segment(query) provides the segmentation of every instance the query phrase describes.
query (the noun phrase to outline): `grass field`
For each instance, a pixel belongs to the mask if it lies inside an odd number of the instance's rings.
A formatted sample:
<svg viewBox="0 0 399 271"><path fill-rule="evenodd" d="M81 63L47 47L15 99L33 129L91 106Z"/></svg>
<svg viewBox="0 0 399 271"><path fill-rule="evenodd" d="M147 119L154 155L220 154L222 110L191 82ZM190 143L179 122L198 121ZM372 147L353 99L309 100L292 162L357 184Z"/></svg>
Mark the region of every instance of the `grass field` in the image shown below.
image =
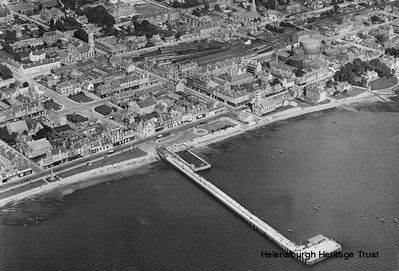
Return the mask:
<svg viewBox="0 0 399 271"><path fill-rule="evenodd" d="M94 112L95 111L100 114L104 116L108 115L112 112L112 108L104 104L105 105L101 105L94 108Z"/></svg>
<svg viewBox="0 0 399 271"><path fill-rule="evenodd" d="M87 96L83 93L79 93L77 94L76 94L68 96L68 98L76 102L83 103L85 103L93 101L93 99Z"/></svg>
<svg viewBox="0 0 399 271"><path fill-rule="evenodd" d="M398 79L394 76L390 78L386 78L382 77L372 81L368 83L371 88L371 90L375 90L384 89L395 86L398 82Z"/></svg>
<svg viewBox="0 0 399 271"><path fill-rule="evenodd" d="M87 118L81 115L77 114L69 114L65 117L67 117L67 120L73 123L78 123L83 122L88 120Z"/></svg>
<svg viewBox="0 0 399 271"><path fill-rule="evenodd" d="M50 110L53 109L55 111L61 110L62 106L56 102L52 100L48 100L46 101L45 101L43 105L46 110Z"/></svg>
<svg viewBox="0 0 399 271"><path fill-rule="evenodd" d="M172 144L178 144L189 141L193 139L198 138L203 136L202 134L198 134L193 131L196 129L204 129L208 131L208 133L210 133L215 132L222 129L227 128L228 125L235 126L236 124L232 122L225 118L221 118L202 125L198 126L195 128L191 128L183 132L180 132L164 138L158 141L161 143Z"/></svg>

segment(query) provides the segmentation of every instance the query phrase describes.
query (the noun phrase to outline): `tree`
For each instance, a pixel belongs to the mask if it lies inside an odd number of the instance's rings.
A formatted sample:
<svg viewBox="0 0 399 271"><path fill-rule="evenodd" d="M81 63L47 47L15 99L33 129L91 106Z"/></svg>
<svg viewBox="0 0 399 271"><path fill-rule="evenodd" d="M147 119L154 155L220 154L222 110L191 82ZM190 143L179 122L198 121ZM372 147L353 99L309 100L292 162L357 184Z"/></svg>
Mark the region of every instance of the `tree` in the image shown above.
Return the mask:
<svg viewBox="0 0 399 271"><path fill-rule="evenodd" d="M78 29L82 27L82 25L73 18L71 17L66 17L62 19L63 24L65 31L72 30Z"/></svg>
<svg viewBox="0 0 399 271"><path fill-rule="evenodd" d="M222 10L219 4L216 4L214 8L215 11L222 12Z"/></svg>
<svg viewBox="0 0 399 271"><path fill-rule="evenodd" d="M81 28L77 29L74 33L74 37L75 37L86 42L88 42L88 33L84 30Z"/></svg>
<svg viewBox="0 0 399 271"><path fill-rule="evenodd" d="M8 67L2 64L0 64L0 75L3 79L4 80L8 79L13 77L12 72Z"/></svg>
<svg viewBox="0 0 399 271"><path fill-rule="evenodd" d="M395 57L399 57L399 49L393 48L386 48L385 50L385 54L391 55Z"/></svg>
<svg viewBox="0 0 399 271"><path fill-rule="evenodd" d="M61 31L64 31L64 25L61 20L57 20L55 24L55 28Z"/></svg>
<svg viewBox="0 0 399 271"><path fill-rule="evenodd" d="M9 134L6 126L2 127L0 127L0 138L8 144L12 146L16 144L16 140L17 134L15 133L11 134L11 135Z"/></svg>
<svg viewBox="0 0 399 271"><path fill-rule="evenodd" d="M200 9L198 8L194 10L193 10L192 14L198 17L201 17L202 13Z"/></svg>
<svg viewBox="0 0 399 271"><path fill-rule="evenodd" d="M387 37L380 34L377 34L375 37L377 42L382 45L386 44L385 43L388 39Z"/></svg>
<svg viewBox="0 0 399 271"><path fill-rule="evenodd" d="M144 35L148 37L152 37L152 36L160 33L160 30L156 25L152 24L147 20L143 20L140 24L136 21L133 23L135 31L138 36L142 36Z"/></svg>
<svg viewBox="0 0 399 271"><path fill-rule="evenodd" d="M53 134L53 129L50 127L46 125L42 124L43 126L43 128L39 130L36 134L32 136L34 138L32 139L38 140L44 138L49 139L52 134Z"/></svg>
<svg viewBox="0 0 399 271"><path fill-rule="evenodd" d="M329 88L333 87L334 85L334 83L331 79L326 82L326 87Z"/></svg>
<svg viewBox="0 0 399 271"><path fill-rule="evenodd" d="M14 53L13 47L8 43L4 42L3 41L2 46L4 51L11 55L15 54Z"/></svg>
<svg viewBox="0 0 399 271"><path fill-rule="evenodd" d="M375 15L373 15L370 19L372 23L377 23L381 22L381 20L379 16Z"/></svg>
<svg viewBox="0 0 399 271"><path fill-rule="evenodd" d="M21 55L18 53L14 53L14 60L18 62L21 62L22 58L21 60Z"/></svg>
<svg viewBox="0 0 399 271"><path fill-rule="evenodd" d="M302 77L305 73L302 69L297 69L295 72L295 76L298 77Z"/></svg>
<svg viewBox="0 0 399 271"><path fill-rule="evenodd" d="M5 42L8 43L12 44L13 43L17 41L18 40L16 36L16 31L14 30L12 31L7 29L5 32L4 37Z"/></svg>
<svg viewBox="0 0 399 271"><path fill-rule="evenodd" d="M209 11L210 6L208 2L206 1L204 1L204 11L207 12Z"/></svg>
<svg viewBox="0 0 399 271"><path fill-rule="evenodd" d="M182 35L182 33L181 32L177 32L175 35L176 40L179 40Z"/></svg>
<svg viewBox="0 0 399 271"><path fill-rule="evenodd" d="M46 31L41 25L38 25L39 33L39 35L41 38Z"/></svg>
<svg viewBox="0 0 399 271"><path fill-rule="evenodd" d="M87 18L89 22L95 24L99 26L108 28L112 28L115 23L115 20L113 16L109 14L107 10L104 6L100 5L93 7L87 7L84 11Z"/></svg>

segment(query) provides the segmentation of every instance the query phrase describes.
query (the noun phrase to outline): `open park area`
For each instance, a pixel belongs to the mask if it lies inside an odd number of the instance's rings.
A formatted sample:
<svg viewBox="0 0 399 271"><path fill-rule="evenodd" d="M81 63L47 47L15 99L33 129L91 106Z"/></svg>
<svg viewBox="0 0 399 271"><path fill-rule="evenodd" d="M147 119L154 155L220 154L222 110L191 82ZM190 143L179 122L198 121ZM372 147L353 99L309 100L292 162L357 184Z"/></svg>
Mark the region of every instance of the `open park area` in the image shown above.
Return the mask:
<svg viewBox="0 0 399 271"><path fill-rule="evenodd" d="M51 99L46 101L43 104L44 108L47 110L52 110L57 111L61 109L63 107L58 103L56 102Z"/></svg>
<svg viewBox="0 0 399 271"><path fill-rule="evenodd" d="M371 90L377 90L386 89L397 85L398 84L398 80L396 76L393 76L389 78L381 77L379 78L369 82L368 85L370 86Z"/></svg>
<svg viewBox="0 0 399 271"><path fill-rule="evenodd" d="M94 111L104 116L106 116L110 114L111 114L112 110L113 109L109 106L105 104L101 105L100 105L94 108Z"/></svg>
<svg viewBox="0 0 399 271"><path fill-rule="evenodd" d="M73 114L69 114L66 116L68 121L72 122L73 123L79 123L84 122L88 120L87 118L81 115L75 113Z"/></svg>
<svg viewBox="0 0 399 271"><path fill-rule="evenodd" d="M186 142L206 135L212 133L229 128L230 127L236 126L236 124L227 118L224 117L219 119L203 124L193 128L191 128L177 134L173 134L169 136L159 140L159 143L164 144L178 144Z"/></svg>
<svg viewBox="0 0 399 271"><path fill-rule="evenodd" d="M76 94L68 96L68 98L76 102L81 103L87 103L93 101L93 99L87 96L83 93L79 93L77 94Z"/></svg>

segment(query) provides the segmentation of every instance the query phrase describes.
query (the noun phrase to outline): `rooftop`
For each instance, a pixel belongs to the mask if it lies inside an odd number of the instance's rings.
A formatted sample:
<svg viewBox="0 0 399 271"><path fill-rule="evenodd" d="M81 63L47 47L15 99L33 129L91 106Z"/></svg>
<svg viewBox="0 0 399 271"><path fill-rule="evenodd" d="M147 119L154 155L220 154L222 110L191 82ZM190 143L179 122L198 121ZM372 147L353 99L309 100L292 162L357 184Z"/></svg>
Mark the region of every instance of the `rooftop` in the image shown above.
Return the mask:
<svg viewBox="0 0 399 271"><path fill-rule="evenodd" d="M30 141L31 142L27 142L28 146L31 150L35 150L45 148L51 148L51 144L50 143L47 139L43 138L42 139Z"/></svg>

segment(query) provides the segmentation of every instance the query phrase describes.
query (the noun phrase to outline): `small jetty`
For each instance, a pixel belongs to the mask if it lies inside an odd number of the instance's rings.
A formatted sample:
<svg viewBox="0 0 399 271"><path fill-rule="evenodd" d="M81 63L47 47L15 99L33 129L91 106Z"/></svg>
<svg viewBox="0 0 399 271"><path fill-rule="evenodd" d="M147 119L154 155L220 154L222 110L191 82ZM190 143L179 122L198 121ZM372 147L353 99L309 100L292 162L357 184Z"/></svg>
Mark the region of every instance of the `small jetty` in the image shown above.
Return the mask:
<svg viewBox="0 0 399 271"><path fill-rule="evenodd" d="M307 240L305 244L299 243L299 244L289 239L247 209L221 190L194 171L192 167L188 166L177 154L172 152L164 147L159 147L157 151L160 157L166 161L174 167L200 187L218 200L224 205L236 214L251 226L284 250L286 252L308 265L312 265L325 259L329 254L343 250L342 249L341 245L331 239L319 234Z"/></svg>

